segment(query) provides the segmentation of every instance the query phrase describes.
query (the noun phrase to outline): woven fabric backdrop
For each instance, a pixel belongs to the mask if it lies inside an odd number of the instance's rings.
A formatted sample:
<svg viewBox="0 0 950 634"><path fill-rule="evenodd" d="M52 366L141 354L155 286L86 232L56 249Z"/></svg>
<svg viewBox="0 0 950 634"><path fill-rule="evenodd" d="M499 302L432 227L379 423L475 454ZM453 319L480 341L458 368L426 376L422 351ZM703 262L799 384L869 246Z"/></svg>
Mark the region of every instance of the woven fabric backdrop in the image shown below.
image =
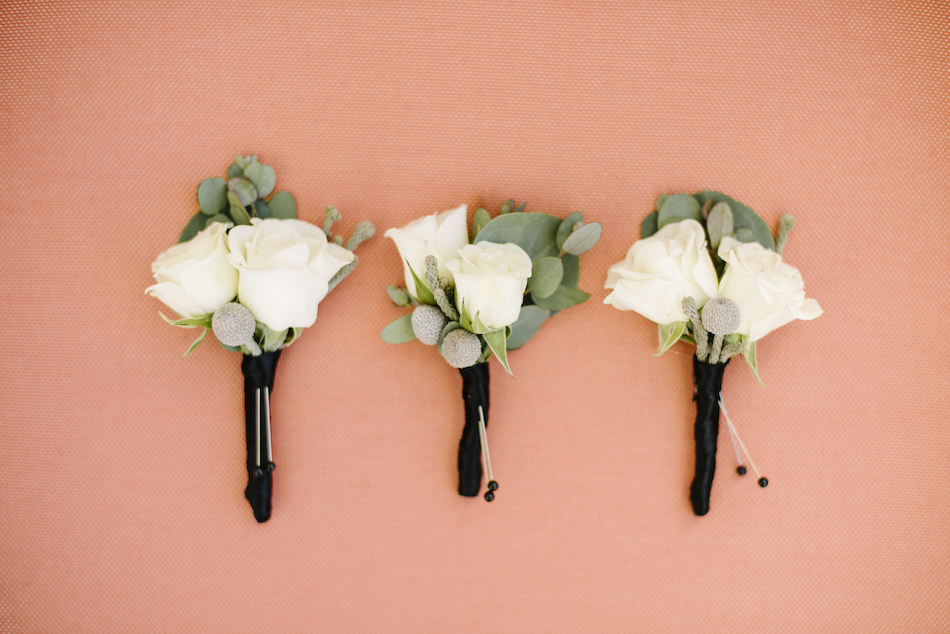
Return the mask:
<svg viewBox="0 0 950 634"><path fill-rule="evenodd" d="M949 341L944 324L950 306L949 9L945 2L254 2L13 2L0 5L0 142L3 339L0 507L0 630L7 632L950 632ZM221 175L236 153L258 153L299 201L302 218L318 223L328 202L342 210L346 232L367 218L381 231L360 249L361 265L321 306L318 322L282 357L273 402L276 473L274 516L257 525L242 494L246 479L240 359L209 340L188 359L179 358L196 334L162 324L157 301L144 295L152 262L196 209L195 190L202 178ZM606 268L622 258L659 193L722 189L758 210L774 229L783 212L799 218L785 254L826 312L817 321L793 323L769 335L759 346L761 389L741 362L729 367L723 387L729 409L769 488L740 476L724 429L710 515L695 518L687 499L693 459L690 349L684 344L655 360L656 330L646 319L602 305ZM581 284L592 300L549 321L530 344L511 355L514 381L492 360L491 452L500 490L493 504L456 495L455 456L463 418L460 377L428 346L383 344L379 330L400 315L383 290L403 279L396 249L383 230L462 203L496 210L508 196L561 217L577 209L604 225L604 239L583 259Z"/></svg>

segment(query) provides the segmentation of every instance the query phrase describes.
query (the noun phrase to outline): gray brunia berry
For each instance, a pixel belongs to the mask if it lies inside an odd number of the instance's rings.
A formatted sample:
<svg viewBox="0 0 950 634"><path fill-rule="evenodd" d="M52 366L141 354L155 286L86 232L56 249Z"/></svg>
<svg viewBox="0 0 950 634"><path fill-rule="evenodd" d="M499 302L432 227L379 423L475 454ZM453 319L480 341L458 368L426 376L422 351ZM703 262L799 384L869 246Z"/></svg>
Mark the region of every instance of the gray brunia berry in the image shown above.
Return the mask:
<svg viewBox="0 0 950 634"><path fill-rule="evenodd" d="M212 328L215 335L223 344L233 347L244 345L251 341L255 331L256 321L249 309L237 302L232 302L223 305L214 312L212 319Z"/></svg>
<svg viewBox="0 0 950 634"><path fill-rule="evenodd" d="M429 345L434 345L438 344L443 329L448 322L447 318L438 308L428 305L422 305L415 308L412 314L411 323L413 331L417 339L424 344Z"/></svg>
<svg viewBox="0 0 950 634"><path fill-rule="evenodd" d="M442 343L442 355L451 366L457 368L465 368L474 365L479 359L481 355L481 342L478 336L462 328L457 328L447 334Z"/></svg>
<svg viewBox="0 0 950 634"><path fill-rule="evenodd" d="M722 336L734 333L738 329L740 322L740 311L738 305L731 299L719 297L709 300L703 308L701 319L703 327L713 334Z"/></svg>

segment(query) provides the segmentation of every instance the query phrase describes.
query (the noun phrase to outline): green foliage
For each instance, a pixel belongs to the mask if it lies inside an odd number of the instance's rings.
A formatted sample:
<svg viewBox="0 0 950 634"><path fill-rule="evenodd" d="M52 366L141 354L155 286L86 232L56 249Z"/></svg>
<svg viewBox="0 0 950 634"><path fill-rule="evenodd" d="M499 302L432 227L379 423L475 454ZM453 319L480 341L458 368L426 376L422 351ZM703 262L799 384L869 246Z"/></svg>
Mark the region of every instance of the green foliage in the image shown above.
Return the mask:
<svg viewBox="0 0 950 634"><path fill-rule="evenodd" d="M657 357L663 354L685 334L687 324L686 320L667 325L659 325L659 351L652 356Z"/></svg>
<svg viewBox="0 0 950 634"><path fill-rule="evenodd" d="M718 248L722 238L732 236L733 234L733 216L728 203L716 203L709 212L706 224L710 245L714 251Z"/></svg>
<svg viewBox="0 0 950 634"><path fill-rule="evenodd" d="M572 212L561 222L556 235L556 244L559 249L563 249L563 245L565 241L571 235L574 230L574 225L578 222L583 222L583 216L581 212Z"/></svg>
<svg viewBox="0 0 950 634"><path fill-rule="evenodd" d="M514 200L507 200L503 202L500 210L500 214L506 214L511 213L514 207Z"/></svg>
<svg viewBox="0 0 950 634"><path fill-rule="evenodd" d="M532 267L532 274L527 283L527 290L529 290L534 298L546 298L551 296L559 287L564 273L564 267L560 259L556 257L543 257L534 261Z"/></svg>
<svg viewBox="0 0 950 634"><path fill-rule="evenodd" d="M507 350L514 350L519 348L529 341L537 332L543 324L545 320L551 316L552 311L535 305L530 305L522 307L517 321L510 326L511 331L506 340L506 346Z"/></svg>
<svg viewBox="0 0 950 634"><path fill-rule="evenodd" d="M276 180L275 172L273 168L258 162L253 162L244 171L244 177L250 181L254 186L257 192L259 198L265 198L273 191Z"/></svg>
<svg viewBox="0 0 950 634"><path fill-rule="evenodd" d="M410 296L406 290L399 286L389 285L386 289L388 295L394 305L402 307L409 305L410 301Z"/></svg>
<svg viewBox="0 0 950 634"><path fill-rule="evenodd" d="M207 328L211 327L212 315L207 315L203 317L195 318L185 318L177 320L172 320L159 311L159 315L165 322L175 326L186 328L191 328L200 327Z"/></svg>
<svg viewBox="0 0 950 634"><path fill-rule="evenodd" d="M250 218L244 205L238 196L232 192L228 192L228 198L230 205L230 215L235 225L251 225Z"/></svg>
<svg viewBox="0 0 950 634"><path fill-rule="evenodd" d="M416 296L422 303L430 305L436 305L436 301L432 292L418 276L407 261L407 266L408 266L415 282L416 288Z"/></svg>
<svg viewBox="0 0 950 634"><path fill-rule="evenodd" d="M566 254L560 258L564 269L563 278L560 284L576 289L579 283L580 267L579 257L574 255Z"/></svg>
<svg viewBox="0 0 950 634"><path fill-rule="evenodd" d="M411 313L399 318L388 325L384 328L381 334L382 340L387 343L394 344L404 343L416 339L411 324Z"/></svg>
<svg viewBox="0 0 950 634"><path fill-rule="evenodd" d="M513 243L525 250L533 261L539 258L552 256L557 257L560 253L556 240L557 233L562 221L557 217L541 213L529 213L513 212L494 218L480 231L474 243L485 241L501 244Z"/></svg>
<svg viewBox="0 0 950 634"><path fill-rule="evenodd" d="M258 199L252 206L257 216L262 219L267 219L272 217L270 210L269 203L262 199Z"/></svg>
<svg viewBox="0 0 950 634"><path fill-rule="evenodd" d="M513 376L510 369L507 358L507 350L506 346L507 332L507 327L496 331L488 332L481 335L493 353L499 360L509 375Z"/></svg>
<svg viewBox="0 0 950 634"><path fill-rule="evenodd" d="M694 197L687 194L676 194L668 197L663 203L662 206L658 211L658 228L662 228L667 225L689 219L701 221L700 204Z"/></svg>
<svg viewBox="0 0 950 634"><path fill-rule="evenodd" d="M210 178L204 180L199 186L197 190L197 197L200 210L208 216L214 216L220 213L226 209L228 205L227 194L227 182L220 178Z"/></svg>
<svg viewBox="0 0 950 634"><path fill-rule="evenodd" d="M764 384L760 378L757 370L756 351L756 342L749 342L746 350L743 355L756 380L764 387Z"/></svg>
<svg viewBox="0 0 950 634"><path fill-rule="evenodd" d="M229 191L237 196L243 206L249 206L258 199L258 193L251 181L244 178L235 178L228 181L227 186Z"/></svg>
<svg viewBox="0 0 950 634"><path fill-rule="evenodd" d="M749 233L739 231L747 228L753 237L745 241L750 242L754 241L771 250L775 251L775 244L768 226L765 222L754 210L740 202L720 192L709 190L694 194L694 198L701 204L705 203L710 198L716 203L726 202L732 211L735 235L737 240L744 241L739 237L749 238Z"/></svg>
<svg viewBox="0 0 950 634"><path fill-rule="evenodd" d="M655 204L655 210L658 212L669 197L670 196L666 194L662 194L657 197Z"/></svg>
<svg viewBox="0 0 950 634"><path fill-rule="evenodd" d="M205 228L209 227L216 222L224 224L229 224L233 222L229 216L223 214L219 214L212 217L208 218L205 224Z"/></svg>
<svg viewBox="0 0 950 634"><path fill-rule="evenodd" d="M735 239L740 242L747 243L757 242L753 231L747 228L743 227L735 230Z"/></svg>
<svg viewBox="0 0 950 634"><path fill-rule="evenodd" d="M204 328L200 336L195 340L184 354L183 357L186 357L192 353L205 338L209 330L208 328Z"/></svg>
<svg viewBox="0 0 950 634"><path fill-rule="evenodd" d="M552 310L562 310L582 303L589 299L590 295L584 291L561 284L553 294L546 298L534 298L535 305Z"/></svg>
<svg viewBox="0 0 950 634"><path fill-rule="evenodd" d="M491 222L491 218L488 212L484 208L480 208L474 213L471 232L471 241L474 242L481 230Z"/></svg>
<svg viewBox="0 0 950 634"><path fill-rule="evenodd" d="M525 202L521 204L514 210L515 213L519 213L523 212L526 207L527 202Z"/></svg>
<svg viewBox="0 0 950 634"><path fill-rule="evenodd" d="M641 223L640 230L640 239L648 238L658 232L658 212L654 211L648 215Z"/></svg>
<svg viewBox="0 0 950 634"><path fill-rule="evenodd" d="M276 351L282 347L287 338L288 333L288 329L280 331L275 331L271 329L263 323L257 322L255 334L256 339L261 342L262 349L266 352Z"/></svg>
<svg viewBox="0 0 950 634"><path fill-rule="evenodd" d="M234 178L241 177L244 173L244 168L236 162L230 165L227 172L227 179L230 180Z"/></svg>
<svg viewBox="0 0 950 634"><path fill-rule="evenodd" d="M297 205L295 199L289 192L283 191L277 191L268 202L270 217L278 219L297 219Z"/></svg>
<svg viewBox="0 0 950 634"><path fill-rule="evenodd" d="M178 243L186 242L194 238L196 234L204 228L208 216L200 211L194 215L184 227L178 239Z"/></svg>
<svg viewBox="0 0 950 634"><path fill-rule="evenodd" d="M602 232L602 224L594 222L584 225L574 230L567 239L563 242L562 250L573 255L580 255L592 249L600 239Z"/></svg>

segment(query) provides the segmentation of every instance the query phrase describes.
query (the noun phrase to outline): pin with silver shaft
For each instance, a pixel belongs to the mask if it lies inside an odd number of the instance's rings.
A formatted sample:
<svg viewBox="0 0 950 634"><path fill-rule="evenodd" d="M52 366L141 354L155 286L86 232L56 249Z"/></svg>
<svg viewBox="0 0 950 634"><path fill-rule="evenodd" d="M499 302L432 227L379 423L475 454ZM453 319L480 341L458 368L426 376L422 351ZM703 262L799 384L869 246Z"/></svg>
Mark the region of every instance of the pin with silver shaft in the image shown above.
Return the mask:
<svg viewBox="0 0 950 634"><path fill-rule="evenodd" d="M478 427L483 459L485 463L488 475L488 490L483 497L487 502L491 502L494 498L494 492L499 488L498 484L493 478L490 456L487 440L487 433L484 419L483 408L479 405L479 416Z"/></svg>

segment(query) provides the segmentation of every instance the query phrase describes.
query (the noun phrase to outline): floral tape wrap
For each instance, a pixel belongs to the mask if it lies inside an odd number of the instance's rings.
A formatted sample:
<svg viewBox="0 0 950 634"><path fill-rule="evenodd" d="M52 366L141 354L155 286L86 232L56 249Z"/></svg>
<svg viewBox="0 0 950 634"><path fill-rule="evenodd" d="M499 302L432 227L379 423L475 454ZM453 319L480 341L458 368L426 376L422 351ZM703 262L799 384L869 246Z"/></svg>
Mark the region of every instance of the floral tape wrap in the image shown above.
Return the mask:
<svg viewBox="0 0 950 634"><path fill-rule="evenodd" d="M265 407L269 415L270 404L262 392L265 386L272 395L277 364L281 351L277 350L256 356L244 355L242 362L242 372L245 378L244 386L248 482L245 494L253 510L255 518L258 522L264 522L269 519L271 512L272 484L272 473L275 465L268 460L266 448L269 446L268 427L265 423ZM258 389L262 389L259 422L258 417L256 394ZM259 437L261 461L258 466L258 439Z"/></svg>
<svg viewBox="0 0 950 634"><path fill-rule="evenodd" d="M696 463L695 475L690 490L690 498L695 514L701 516L708 513L711 488L714 476L720 413L719 398L725 368L729 363L710 364L702 362L693 357L693 371L695 388L694 399L696 403L696 418L694 432L695 437Z"/></svg>
<svg viewBox="0 0 950 634"><path fill-rule="evenodd" d="M487 428L489 409L489 364L485 362L459 370L463 380L462 394L465 408L465 423L459 447L458 459L459 481L459 495L473 497L478 496L481 486L482 471L481 458L481 448L478 425L479 419L479 406L483 409L485 424Z"/></svg>

